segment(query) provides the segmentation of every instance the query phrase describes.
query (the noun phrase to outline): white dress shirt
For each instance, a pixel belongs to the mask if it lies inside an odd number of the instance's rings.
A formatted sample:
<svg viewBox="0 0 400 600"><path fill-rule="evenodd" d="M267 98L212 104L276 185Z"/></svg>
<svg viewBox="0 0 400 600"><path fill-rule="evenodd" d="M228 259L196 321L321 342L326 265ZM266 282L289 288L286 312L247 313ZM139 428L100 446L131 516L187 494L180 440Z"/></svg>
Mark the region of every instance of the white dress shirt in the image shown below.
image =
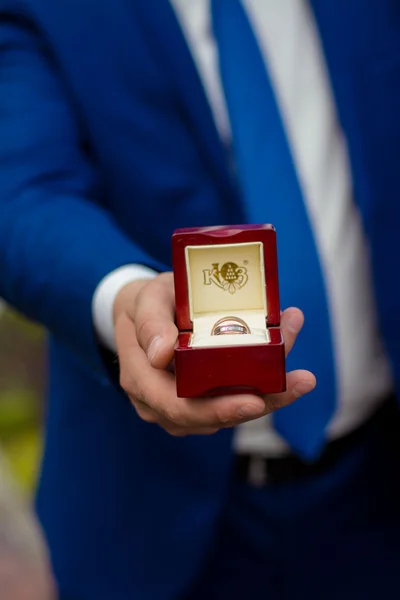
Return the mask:
<svg viewBox="0 0 400 600"><path fill-rule="evenodd" d="M337 411L328 428L328 438L339 437L360 425L375 409L392 386L392 377L379 337L371 280L368 252L360 218L352 198L352 187L345 140L339 127L328 74L316 25L307 1L300 0L242 0L257 39L274 88L311 223L315 236L326 284L331 319L338 392ZM218 69L217 48L212 35L209 0L170 0L181 26L201 78L221 138L228 148L231 142L229 119ZM114 348L112 308L115 297L121 287L132 280L154 275L149 269L136 265L129 265L112 273L101 282L94 297L93 306L94 322L101 338L110 348ZM271 456L284 454L289 448L273 429L270 416L237 427L235 434L235 445L238 452L255 452Z"/></svg>

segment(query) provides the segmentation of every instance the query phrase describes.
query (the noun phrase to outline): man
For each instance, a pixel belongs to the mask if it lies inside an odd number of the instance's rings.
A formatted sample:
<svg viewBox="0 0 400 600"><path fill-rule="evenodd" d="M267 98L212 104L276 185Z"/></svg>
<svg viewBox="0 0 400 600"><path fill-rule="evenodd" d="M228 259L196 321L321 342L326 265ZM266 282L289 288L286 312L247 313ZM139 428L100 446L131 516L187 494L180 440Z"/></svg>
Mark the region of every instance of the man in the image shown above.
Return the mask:
<svg viewBox="0 0 400 600"><path fill-rule="evenodd" d="M215 598L355 598L396 597L400 591L399 426L392 395L400 365L399 295L392 275L396 265L399 122L400 9L393 0L233 1L171 0L124 2L25 0L0 0L0 231L1 295L29 316L45 324L50 333L49 416L37 507L48 537L61 596L64 600ZM282 306L298 306L306 315L306 324L287 364L308 369L289 372L287 393L263 399L250 395L193 401L177 399L170 364L176 335L169 240L174 227L247 222L273 222L278 233ZM299 309L287 309L281 320L288 352L304 322ZM122 394L112 379L112 351L118 353ZM291 403L271 418L269 412Z"/></svg>

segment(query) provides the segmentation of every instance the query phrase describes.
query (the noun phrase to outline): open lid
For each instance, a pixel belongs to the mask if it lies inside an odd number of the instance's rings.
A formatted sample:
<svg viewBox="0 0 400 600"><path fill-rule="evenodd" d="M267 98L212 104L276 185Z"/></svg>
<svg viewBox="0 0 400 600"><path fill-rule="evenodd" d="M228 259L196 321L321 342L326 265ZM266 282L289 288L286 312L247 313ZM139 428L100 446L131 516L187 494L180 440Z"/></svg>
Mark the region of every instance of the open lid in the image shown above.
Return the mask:
<svg viewBox="0 0 400 600"><path fill-rule="evenodd" d="M263 311L267 326L278 326L280 322L280 314L275 229L270 225L239 225L237 226L193 228L174 231L172 240L176 303L176 314L177 324L180 331L192 331L194 319L213 313L230 314L245 311Z"/></svg>

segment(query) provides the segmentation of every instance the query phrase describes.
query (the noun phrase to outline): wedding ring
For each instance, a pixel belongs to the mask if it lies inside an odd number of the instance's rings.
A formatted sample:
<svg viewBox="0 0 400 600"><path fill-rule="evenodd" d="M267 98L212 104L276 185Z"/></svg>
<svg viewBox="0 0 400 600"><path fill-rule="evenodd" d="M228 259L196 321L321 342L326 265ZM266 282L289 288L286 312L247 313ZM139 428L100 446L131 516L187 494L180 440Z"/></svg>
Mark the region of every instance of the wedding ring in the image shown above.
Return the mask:
<svg viewBox="0 0 400 600"><path fill-rule="evenodd" d="M244 334L250 334L251 330L245 321L237 317L228 316L220 319L215 323L212 329L211 334L216 336L221 335Z"/></svg>

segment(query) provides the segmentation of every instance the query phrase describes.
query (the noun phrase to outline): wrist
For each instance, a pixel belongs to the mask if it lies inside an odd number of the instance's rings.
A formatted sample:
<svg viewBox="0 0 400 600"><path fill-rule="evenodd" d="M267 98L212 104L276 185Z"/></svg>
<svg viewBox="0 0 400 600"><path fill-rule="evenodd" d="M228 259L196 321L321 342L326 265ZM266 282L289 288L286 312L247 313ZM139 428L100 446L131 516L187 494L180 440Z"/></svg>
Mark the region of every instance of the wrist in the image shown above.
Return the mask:
<svg viewBox="0 0 400 600"><path fill-rule="evenodd" d="M101 281L96 289L92 302L93 320L96 332L100 343L106 348L114 352L116 351L114 335L114 307L117 297L119 297L116 309L117 313L123 305L124 298L128 307L132 304L131 298L136 296L131 288L130 298L127 297L128 290L124 290L124 293L120 295L121 291L130 284L137 282L141 282L138 289L148 280L152 279L157 275L156 271L142 265L131 264L123 266L110 273Z"/></svg>

